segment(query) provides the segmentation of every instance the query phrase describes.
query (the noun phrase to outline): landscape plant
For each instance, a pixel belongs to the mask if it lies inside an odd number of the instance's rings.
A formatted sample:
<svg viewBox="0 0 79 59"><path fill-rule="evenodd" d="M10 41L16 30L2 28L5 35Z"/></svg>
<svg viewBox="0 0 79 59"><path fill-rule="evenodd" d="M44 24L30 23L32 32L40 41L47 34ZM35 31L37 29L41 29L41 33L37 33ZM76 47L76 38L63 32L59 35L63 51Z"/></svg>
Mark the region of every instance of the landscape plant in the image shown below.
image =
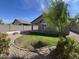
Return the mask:
<svg viewBox="0 0 79 59"><path fill-rule="evenodd" d="M9 53L9 51L8 51L10 39L8 39L6 38L7 34L3 33L0 33L0 59L6 59L4 58L8 59L5 57L8 57Z"/></svg>
<svg viewBox="0 0 79 59"><path fill-rule="evenodd" d="M4 24L2 19L0 19L0 24Z"/></svg>
<svg viewBox="0 0 79 59"><path fill-rule="evenodd" d="M68 10L69 5L64 1L62 0L51 0L50 4L47 10L44 11L44 18L46 19L48 27L50 27L54 28L50 25L54 25L59 33L59 36L58 36L60 39L57 45L55 51L54 49L55 53L53 52L51 52L50 56L51 55L50 59L70 59L70 55L73 55L71 53L76 50L74 49L76 45L75 46L73 45L77 42L74 42L70 37L69 39L65 33L67 33L64 31L69 31L70 27L74 24L76 24L75 20L71 19L70 18L70 14ZM54 56L55 54L55 58Z"/></svg>

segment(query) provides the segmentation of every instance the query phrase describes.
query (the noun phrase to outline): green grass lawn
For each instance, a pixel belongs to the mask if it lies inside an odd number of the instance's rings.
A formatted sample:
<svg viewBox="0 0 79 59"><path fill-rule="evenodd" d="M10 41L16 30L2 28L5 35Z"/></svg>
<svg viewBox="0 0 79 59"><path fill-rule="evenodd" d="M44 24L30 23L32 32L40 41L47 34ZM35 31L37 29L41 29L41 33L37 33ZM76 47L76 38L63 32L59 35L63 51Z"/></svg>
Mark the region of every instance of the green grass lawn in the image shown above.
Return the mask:
<svg viewBox="0 0 79 59"><path fill-rule="evenodd" d="M31 33L27 35L24 35L21 37L17 39L16 38L15 44L20 47L25 48L32 48L31 44L36 42L40 41L48 43L48 47L52 46L56 46L59 39L59 38L54 36L54 37L51 35L47 35L39 33Z"/></svg>

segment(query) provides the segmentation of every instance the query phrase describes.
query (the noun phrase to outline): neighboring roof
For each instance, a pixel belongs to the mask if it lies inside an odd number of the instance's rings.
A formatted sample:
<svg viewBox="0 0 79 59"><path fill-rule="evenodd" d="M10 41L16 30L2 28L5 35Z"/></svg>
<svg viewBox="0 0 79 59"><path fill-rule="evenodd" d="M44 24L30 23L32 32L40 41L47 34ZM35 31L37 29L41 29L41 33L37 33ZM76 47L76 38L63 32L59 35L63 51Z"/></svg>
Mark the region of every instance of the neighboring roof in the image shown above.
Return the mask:
<svg viewBox="0 0 79 59"><path fill-rule="evenodd" d="M40 16L36 18L36 19L31 22L32 24L36 24L40 22L42 20L43 16L44 15L40 15Z"/></svg>
<svg viewBox="0 0 79 59"><path fill-rule="evenodd" d="M20 22L18 23L27 24L31 24L31 23L24 20L19 19L15 19L13 23L16 21Z"/></svg>

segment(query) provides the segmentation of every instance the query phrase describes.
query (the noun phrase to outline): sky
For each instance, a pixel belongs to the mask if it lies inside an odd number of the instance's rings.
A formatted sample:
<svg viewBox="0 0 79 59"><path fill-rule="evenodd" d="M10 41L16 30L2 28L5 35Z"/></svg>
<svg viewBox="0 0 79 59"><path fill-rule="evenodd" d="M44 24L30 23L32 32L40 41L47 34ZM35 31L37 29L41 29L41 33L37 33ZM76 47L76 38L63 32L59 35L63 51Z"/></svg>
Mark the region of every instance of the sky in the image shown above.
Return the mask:
<svg viewBox="0 0 79 59"><path fill-rule="evenodd" d="M42 14L43 11L42 10L47 4L48 0L0 0L0 19L2 19L5 23L9 23L13 22L14 19L20 19L25 20L31 22L32 21ZM72 17L74 17L78 12L79 14L79 5L78 7L79 3L78 5L79 1L79 0L63 0L69 4L69 9L71 16ZM45 4L43 3L46 2Z"/></svg>

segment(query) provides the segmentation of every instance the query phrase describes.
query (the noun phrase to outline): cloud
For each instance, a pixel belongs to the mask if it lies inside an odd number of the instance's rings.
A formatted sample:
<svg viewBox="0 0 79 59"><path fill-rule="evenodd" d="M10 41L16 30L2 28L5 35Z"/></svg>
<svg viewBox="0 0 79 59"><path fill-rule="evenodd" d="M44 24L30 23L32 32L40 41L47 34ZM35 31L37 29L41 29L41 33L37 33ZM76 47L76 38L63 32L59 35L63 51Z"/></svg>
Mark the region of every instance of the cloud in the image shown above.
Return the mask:
<svg viewBox="0 0 79 59"><path fill-rule="evenodd" d="M79 13L79 0L62 0L69 4L69 9L70 13L74 16L78 13ZM41 8L41 9L46 10L47 6L47 4L46 6L47 2L50 2L47 0L40 0ZM46 5L45 3L46 2Z"/></svg>
<svg viewBox="0 0 79 59"><path fill-rule="evenodd" d="M38 0L38 1L40 4L42 10L47 10L45 9L49 6L46 6L51 4L49 2L52 0ZM71 0L62 0L66 2L67 3L71 3L69 2L73 0ZM55 0L53 0L53 1L54 1Z"/></svg>
<svg viewBox="0 0 79 59"><path fill-rule="evenodd" d="M43 11L47 9L50 3L49 4L50 0L37 0L40 4L41 11L42 9Z"/></svg>
<svg viewBox="0 0 79 59"><path fill-rule="evenodd" d="M43 11L45 9L44 0L40 0L39 3L40 1L40 7Z"/></svg>

